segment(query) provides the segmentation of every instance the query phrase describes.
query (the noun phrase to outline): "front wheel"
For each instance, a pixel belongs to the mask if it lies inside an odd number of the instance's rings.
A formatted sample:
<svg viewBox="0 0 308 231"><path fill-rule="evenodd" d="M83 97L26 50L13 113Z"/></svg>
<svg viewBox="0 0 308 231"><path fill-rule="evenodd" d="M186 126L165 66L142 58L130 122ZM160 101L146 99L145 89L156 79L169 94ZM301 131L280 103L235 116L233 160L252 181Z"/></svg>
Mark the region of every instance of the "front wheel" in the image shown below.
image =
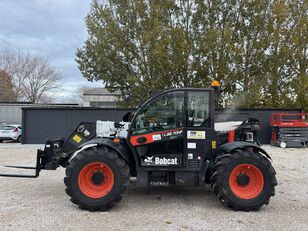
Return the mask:
<svg viewBox="0 0 308 231"><path fill-rule="evenodd" d="M275 191L274 187L278 184L275 177L276 173L269 160L261 154L252 150L237 150L230 154L225 154L217 157L214 164L211 179L211 184L217 197L219 198L222 203L236 210L245 210L243 211L259 210L264 205L268 204L271 196L275 195Z"/></svg>
<svg viewBox="0 0 308 231"><path fill-rule="evenodd" d="M94 147L82 151L72 160L66 170L66 176L64 179L67 194L71 197L71 201L76 204L82 209L93 211L105 211L115 206L122 198L123 193L125 192L129 184L130 174L128 165L123 159L119 157L118 153L113 150L104 147L98 148Z"/></svg>

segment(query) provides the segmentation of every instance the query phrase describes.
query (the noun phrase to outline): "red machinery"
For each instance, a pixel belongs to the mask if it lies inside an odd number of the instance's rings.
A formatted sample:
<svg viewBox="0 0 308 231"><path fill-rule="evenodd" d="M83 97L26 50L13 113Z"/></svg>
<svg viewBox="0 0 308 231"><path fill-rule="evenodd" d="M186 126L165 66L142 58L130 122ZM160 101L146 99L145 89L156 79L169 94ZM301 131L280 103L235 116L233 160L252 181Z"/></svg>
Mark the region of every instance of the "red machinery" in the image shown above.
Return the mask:
<svg viewBox="0 0 308 231"><path fill-rule="evenodd" d="M301 147L308 146L308 113L291 114L285 113L273 113L271 116L272 137L271 144L277 146L284 147Z"/></svg>

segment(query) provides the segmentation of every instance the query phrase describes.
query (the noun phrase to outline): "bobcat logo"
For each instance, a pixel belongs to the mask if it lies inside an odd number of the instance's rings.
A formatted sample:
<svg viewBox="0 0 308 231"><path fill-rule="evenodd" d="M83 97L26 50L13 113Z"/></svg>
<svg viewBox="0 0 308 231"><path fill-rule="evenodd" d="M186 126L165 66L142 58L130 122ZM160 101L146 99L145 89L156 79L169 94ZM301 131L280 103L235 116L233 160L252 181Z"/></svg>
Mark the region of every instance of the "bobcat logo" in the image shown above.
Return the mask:
<svg viewBox="0 0 308 231"><path fill-rule="evenodd" d="M152 157L148 157L145 159L144 160L145 163L149 165L150 164L153 162L153 155Z"/></svg>

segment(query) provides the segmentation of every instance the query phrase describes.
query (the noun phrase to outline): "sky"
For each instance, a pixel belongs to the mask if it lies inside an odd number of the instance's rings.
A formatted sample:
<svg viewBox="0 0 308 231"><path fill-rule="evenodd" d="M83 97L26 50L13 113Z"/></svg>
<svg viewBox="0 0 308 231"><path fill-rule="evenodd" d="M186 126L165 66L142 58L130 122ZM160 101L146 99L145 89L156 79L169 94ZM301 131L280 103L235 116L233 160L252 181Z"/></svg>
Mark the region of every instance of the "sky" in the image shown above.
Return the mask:
<svg viewBox="0 0 308 231"><path fill-rule="evenodd" d="M102 86L102 83L90 83L82 76L75 61L75 53L77 48L82 47L83 43L87 37L87 33L84 19L90 9L91 0L0 0L0 49L11 49L32 54L41 56L48 59L49 63L57 69L62 74L63 78L59 84L60 88L53 92L55 102L64 102L75 97L78 88L85 86Z"/></svg>

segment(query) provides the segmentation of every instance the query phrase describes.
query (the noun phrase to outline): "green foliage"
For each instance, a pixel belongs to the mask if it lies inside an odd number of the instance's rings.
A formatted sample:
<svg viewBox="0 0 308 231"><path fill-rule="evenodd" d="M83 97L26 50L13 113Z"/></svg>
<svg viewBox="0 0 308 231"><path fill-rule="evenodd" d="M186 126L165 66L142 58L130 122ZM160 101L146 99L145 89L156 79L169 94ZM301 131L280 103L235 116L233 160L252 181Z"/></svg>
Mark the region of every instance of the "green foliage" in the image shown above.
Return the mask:
<svg viewBox="0 0 308 231"><path fill-rule="evenodd" d="M89 80L103 80L111 90L120 89L124 95L125 89L130 89L133 99L128 106L134 106L142 103L152 94L165 89L176 87L208 87L212 79L217 79L221 81L225 90L223 94L223 98L227 105L247 108L258 107L302 107L308 109L308 77L307 72L308 10L307 1L301 0L286 1L260 0L251 1L201 0L158 0L154 1L144 0L94 0L86 20L89 35L83 47L77 50L76 59L83 75Z"/></svg>

